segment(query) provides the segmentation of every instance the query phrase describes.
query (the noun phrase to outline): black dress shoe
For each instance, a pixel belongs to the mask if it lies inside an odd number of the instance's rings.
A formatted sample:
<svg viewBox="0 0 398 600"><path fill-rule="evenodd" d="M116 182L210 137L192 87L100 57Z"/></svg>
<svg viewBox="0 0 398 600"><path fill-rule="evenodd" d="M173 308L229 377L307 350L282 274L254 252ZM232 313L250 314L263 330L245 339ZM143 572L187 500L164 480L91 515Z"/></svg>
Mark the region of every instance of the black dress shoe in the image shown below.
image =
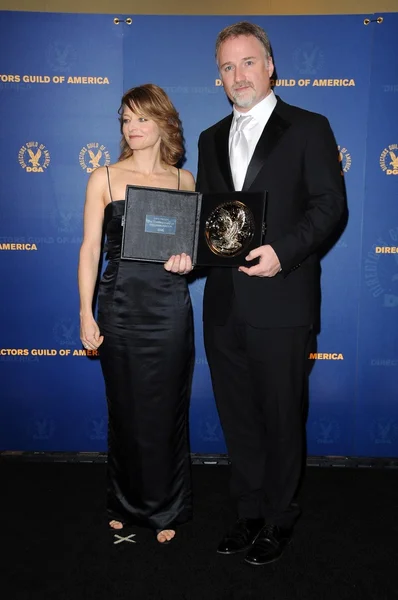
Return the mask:
<svg viewBox="0 0 398 600"><path fill-rule="evenodd" d="M254 565L264 565L278 560L281 556L286 546L290 543L292 536L293 528L288 529L284 529L275 525L265 525L259 534L244 560L248 563Z"/></svg>
<svg viewBox="0 0 398 600"><path fill-rule="evenodd" d="M233 554L245 551L251 547L254 541L264 525L264 519L249 519L240 518L236 522L232 529L227 533L221 542L218 547L217 552L223 554Z"/></svg>

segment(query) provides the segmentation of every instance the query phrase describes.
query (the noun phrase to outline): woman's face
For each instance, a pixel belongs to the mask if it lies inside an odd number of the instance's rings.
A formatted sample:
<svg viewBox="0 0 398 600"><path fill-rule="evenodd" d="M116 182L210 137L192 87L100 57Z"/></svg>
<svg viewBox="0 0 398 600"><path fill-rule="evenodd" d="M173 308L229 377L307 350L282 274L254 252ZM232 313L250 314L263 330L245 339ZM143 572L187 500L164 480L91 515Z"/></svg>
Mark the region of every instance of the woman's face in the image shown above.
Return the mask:
<svg viewBox="0 0 398 600"><path fill-rule="evenodd" d="M135 113L129 108L129 107L124 106L122 117L122 131L127 143L132 150L140 150L153 147L160 144L161 138L159 126L153 120Z"/></svg>

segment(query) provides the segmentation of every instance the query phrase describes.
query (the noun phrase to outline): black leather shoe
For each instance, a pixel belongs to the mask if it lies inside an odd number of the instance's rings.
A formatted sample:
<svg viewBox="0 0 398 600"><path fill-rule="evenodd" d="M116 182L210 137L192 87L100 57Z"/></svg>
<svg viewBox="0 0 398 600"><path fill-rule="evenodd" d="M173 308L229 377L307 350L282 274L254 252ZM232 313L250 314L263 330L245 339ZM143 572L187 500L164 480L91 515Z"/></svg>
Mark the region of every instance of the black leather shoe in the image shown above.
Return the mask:
<svg viewBox="0 0 398 600"><path fill-rule="evenodd" d="M263 527L245 558L244 561L252 565L264 565L278 560L281 556L286 546L291 542L293 529L284 529L275 525L268 524Z"/></svg>
<svg viewBox="0 0 398 600"><path fill-rule="evenodd" d="M251 547L254 541L264 525L264 519L249 519L240 518L236 522L232 529L227 533L221 542L218 547L217 552L223 554L233 554L245 551Z"/></svg>

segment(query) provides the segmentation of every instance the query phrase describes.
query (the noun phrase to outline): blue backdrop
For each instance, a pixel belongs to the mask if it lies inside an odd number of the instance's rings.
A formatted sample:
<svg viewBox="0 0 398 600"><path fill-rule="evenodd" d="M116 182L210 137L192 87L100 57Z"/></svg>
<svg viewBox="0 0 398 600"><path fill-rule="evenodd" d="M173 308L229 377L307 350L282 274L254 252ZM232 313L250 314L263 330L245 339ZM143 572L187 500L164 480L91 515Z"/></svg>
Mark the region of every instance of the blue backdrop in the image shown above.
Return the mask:
<svg viewBox="0 0 398 600"><path fill-rule="evenodd" d="M3 166L0 175L0 266L3 285L0 312L0 367L1 373L0 450L105 451L107 422L104 389L98 359L86 356L79 340L78 300L76 270L82 231L82 213L86 183L92 169L117 160L119 144L117 113L122 93L132 86L154 81L165 89L178 109L184 125L188 169L196 173L198 134L230 111L214 62L214 44L218 31L245 16L198 17L132 16L132 24L114 22L113 16L2 12L0 26L2 129L0 144ZM275 90L285 101L327 115L334 130L347 190L350 218L342 237L323 260L322 329L315 354L308 357L312 363L308 425L308 448L311 455L398 456L398 412L397 403L398 347L397 336L398 290L398 64L395 58L398 14L384 14L379 24L374 16L246 17L265 28L272 42L278 78ZM190 287L195 314L196 355L191 414L191 451L204 454L226 452L214 402L202 338L201 309L204 281L199 278ZM286 155L286 177L289 173L289 159Z"/></svg>

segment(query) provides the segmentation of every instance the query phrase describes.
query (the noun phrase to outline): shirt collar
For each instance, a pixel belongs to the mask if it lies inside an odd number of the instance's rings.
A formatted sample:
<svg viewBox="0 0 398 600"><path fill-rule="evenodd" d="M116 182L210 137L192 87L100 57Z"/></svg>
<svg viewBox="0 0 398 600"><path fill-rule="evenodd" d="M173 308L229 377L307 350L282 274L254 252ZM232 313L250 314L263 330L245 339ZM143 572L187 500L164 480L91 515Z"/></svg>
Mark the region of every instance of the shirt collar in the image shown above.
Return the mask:
<svg viewBox="0 0 398 600"><path fill-rule="evenodd" d="M264 127L268 120L277 103L277 98L272 90L266 97L247 112L243 113L239 112L234 105L233 110L233 121L235 125L237 120L240 116L244 115L244 116L248 115L252 116L255 121L260 124Z"/></svg>

